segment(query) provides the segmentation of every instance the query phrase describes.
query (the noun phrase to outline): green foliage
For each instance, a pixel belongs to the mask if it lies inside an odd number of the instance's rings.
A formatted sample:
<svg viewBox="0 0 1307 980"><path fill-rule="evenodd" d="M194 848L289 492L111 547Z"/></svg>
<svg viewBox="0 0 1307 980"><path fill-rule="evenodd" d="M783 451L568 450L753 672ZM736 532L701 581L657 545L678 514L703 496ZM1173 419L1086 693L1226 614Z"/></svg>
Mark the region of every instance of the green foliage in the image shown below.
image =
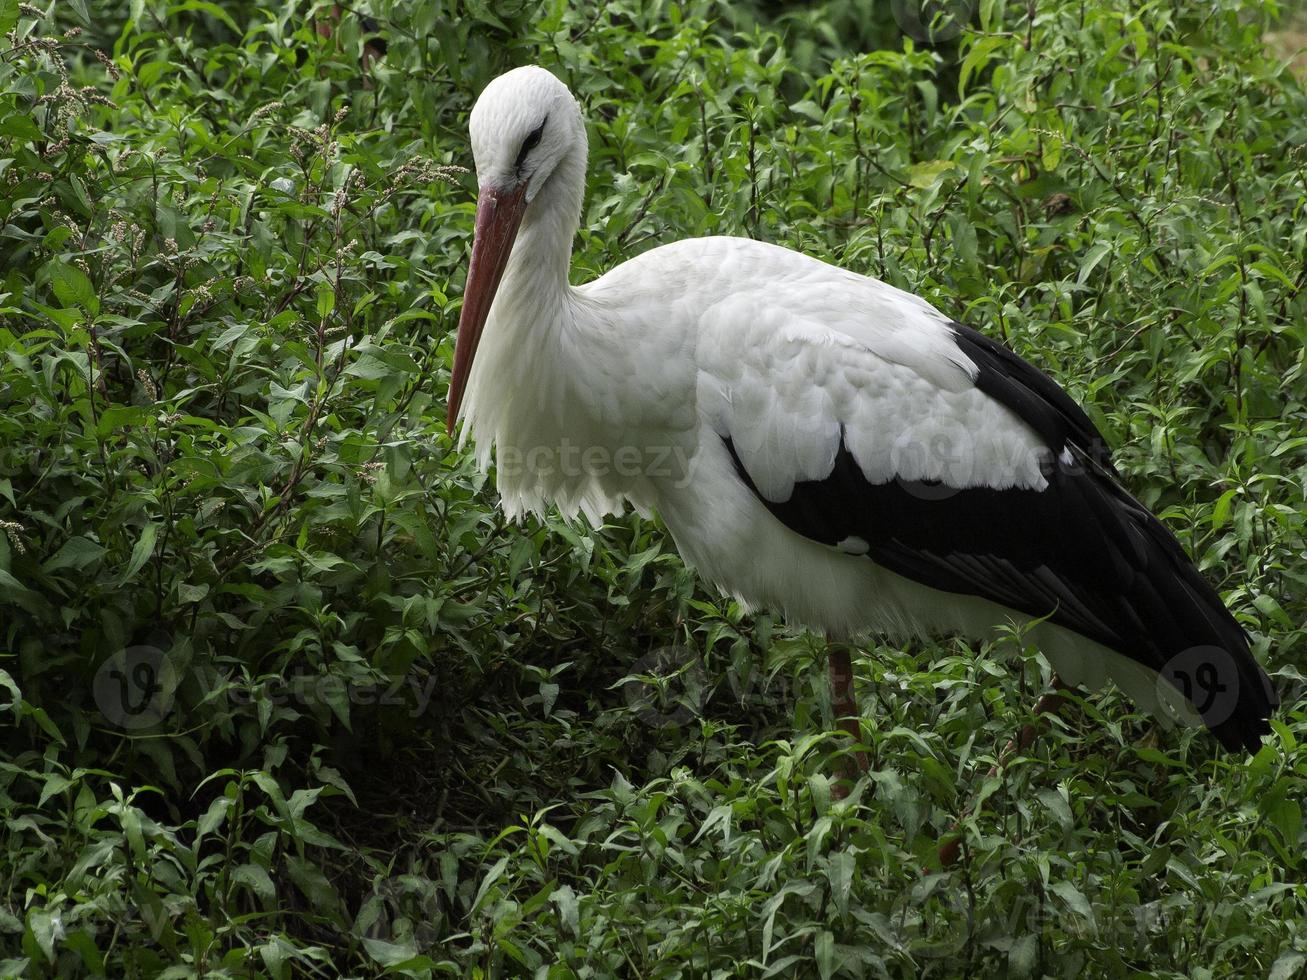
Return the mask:
<svg viewBox="0 0 1307 980"><path fill-rule="evenodd" d="M0 813L0 973L47 976L568 975L1300 975L1307 958L1303 820L1307 727L1302 701L1307 225L1307 98L1259 41L1274 8L1229 0L1206 5L982 1L961 36L927 48L843 2L780 15L707 3L376 2L388 53L364 59L362 21L324 6L73 2L51 11L0 3L0 462ZM654 243L705 233L747 234L786 244L926 295L946 311L1005 340L1067 384L1116 445L1130 486L1168 521L1247 627L1286 697L1272 741L1250 762L1221 754L1201 731L1158 731L1112 691L1083 699L1031 754L987 779L990 765L1032 708L1042 668L1016 637L976 651L954 641L911 650L871 649L857 662L873 771L846 801L833 801L828 777L845 747L829 730L820 644L702 593L654 524L626 515L596 530L551 519L506 527L489 483L445 437L443 404L473 205L465 116L478 89L502 69L534 60L571 83L591 119L592 180L574 267L585 278ZM935 850L957 827L964 860L941 869Z"/></svg>

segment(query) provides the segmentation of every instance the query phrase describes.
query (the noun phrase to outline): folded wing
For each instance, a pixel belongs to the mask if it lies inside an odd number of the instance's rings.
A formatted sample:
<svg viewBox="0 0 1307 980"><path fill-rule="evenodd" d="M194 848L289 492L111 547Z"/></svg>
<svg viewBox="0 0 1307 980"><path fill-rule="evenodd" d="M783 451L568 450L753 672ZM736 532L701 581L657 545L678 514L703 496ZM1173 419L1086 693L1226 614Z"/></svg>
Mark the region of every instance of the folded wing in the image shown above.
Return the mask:
<svg viewBox="0 0 1307 980"><path fill-rule="evenodd" d="M708 330L701 348L700 406L734 460L740 478L784 525L804 537L867 559L931 589L983 598L1011 611L1049 620L1158 672L1191 703L1225 746L1256 749L1275 701L1268 679L1251 655L1245 634L1163 524L1118 484L1105 441L1082 410L1056 383L994 340L947 320L924 304L904 310L894 329L836 329L795 318L781 306L760 307L743 298L730 332Z"/></svg>

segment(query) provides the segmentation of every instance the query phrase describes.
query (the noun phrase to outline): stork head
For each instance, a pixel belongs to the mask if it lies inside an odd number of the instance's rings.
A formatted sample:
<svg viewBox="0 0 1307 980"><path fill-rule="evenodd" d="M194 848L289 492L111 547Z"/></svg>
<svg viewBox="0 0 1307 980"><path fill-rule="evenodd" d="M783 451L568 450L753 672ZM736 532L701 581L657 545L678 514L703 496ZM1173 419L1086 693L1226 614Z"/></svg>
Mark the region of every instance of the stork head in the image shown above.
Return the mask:
<svg viewBox="0 0 1307 980"><path fill-rule="evenodd" d="M536 66L522 66L496 78L483 91L471 111L469 127L479 189L472 257L466 283L448 402L447 428L452 433L477 346L525 212L559 165L577 145L585 147L585 131L580 109L567 86L548 71Z"/></svg>
<svg viewBox="0 0 1307 980"><path fill-rule="evenodd" d="M525 66L510 71L492 80L482 92L472 110L469 121L470 136L479 186L482 194L492 188L504 191L522 188L527 202L531 201L579 137L584 140L584 128L579 107L566 85L546 69L536 66Z"/></svg>

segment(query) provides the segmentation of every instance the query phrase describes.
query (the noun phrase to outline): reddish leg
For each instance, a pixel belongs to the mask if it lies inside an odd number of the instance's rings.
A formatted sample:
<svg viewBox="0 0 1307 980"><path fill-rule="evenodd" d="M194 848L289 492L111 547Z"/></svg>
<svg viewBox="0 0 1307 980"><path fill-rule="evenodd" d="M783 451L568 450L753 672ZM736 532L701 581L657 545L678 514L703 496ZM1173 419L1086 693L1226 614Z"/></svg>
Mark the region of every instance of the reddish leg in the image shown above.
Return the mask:
<svg viewBox="0 0 1307 980"><path fill-rule="evenodd" d="M989 771L989 777L998 775L1012 755L1019 751L1026 751L1033 743L1038 733L1038 725L1043 715L1048 714L1056 715L1065 703L1065 692L1075 690L1055 675L1051 679L1052 690L1041 696L1034 709L1034 721L1026 724L1009 740L1000 754L999 760ZM960 829L961 818L954 828L954 834L938 847L938 856L942 867L948 867L956 863L960 853L961 835L956 832Z"/></svg>
<svg viewBox="0 0 1307 980"><path fill-rule="evenodd" d="M849 650L845 647L835 647L829 651L829 671L832 712L838 726L852 737L856 744L863 741L860 723L860 716L854 693L852 664ZM864 751L859 750L844 758L842 777L848 782L837 782L833 791L838 799L847 795L849 783L857 779L860 774L868 771L870 767L868 756Z"/></svg>

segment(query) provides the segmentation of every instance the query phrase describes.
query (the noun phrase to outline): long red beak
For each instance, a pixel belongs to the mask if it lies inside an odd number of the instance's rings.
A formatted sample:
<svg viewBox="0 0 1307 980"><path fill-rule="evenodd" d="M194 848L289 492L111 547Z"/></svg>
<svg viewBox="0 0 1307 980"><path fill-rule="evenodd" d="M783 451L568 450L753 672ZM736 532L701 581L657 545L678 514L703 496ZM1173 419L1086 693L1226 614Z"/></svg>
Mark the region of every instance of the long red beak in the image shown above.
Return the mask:
<svg viewBox="0 0 1307 980"><path fill-rule="evenodd" d="M501 280L526 206L526 183L511 188L483 188L478 196L473 247L456 341L455 357L448 397L447 430L451 436L458 418L463 394L484 326Z"/></svg>

